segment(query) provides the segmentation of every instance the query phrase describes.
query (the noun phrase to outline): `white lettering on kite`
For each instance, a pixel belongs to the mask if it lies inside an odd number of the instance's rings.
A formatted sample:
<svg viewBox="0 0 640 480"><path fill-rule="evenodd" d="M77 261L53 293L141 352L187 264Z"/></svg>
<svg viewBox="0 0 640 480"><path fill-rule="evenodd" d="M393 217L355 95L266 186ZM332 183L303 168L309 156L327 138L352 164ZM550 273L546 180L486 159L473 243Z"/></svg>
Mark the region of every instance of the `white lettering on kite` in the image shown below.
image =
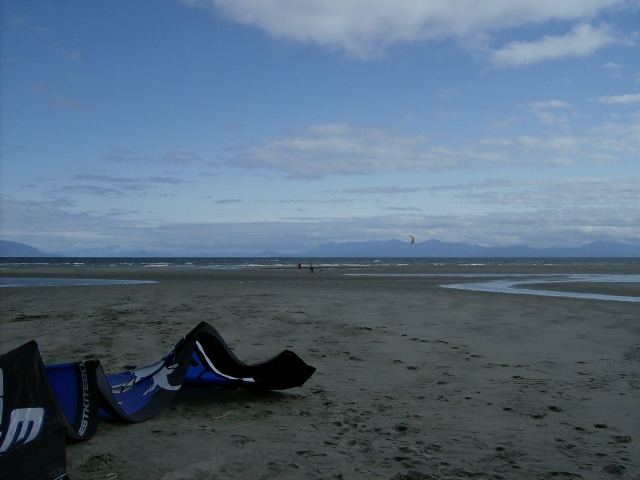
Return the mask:
<svg viewBox="0 0 640 480"><path fill-rule="evenodd" d="M3 442L0 446L0 453L3 453L14 445L27 443L36 438L42 429L44 422L45 412L43 408L26 408L16 409L11 412L9 424Z"/></svg>
<svg viewBox="0 0 640 480"><path fill-rule="evenodd" d="M89 424L90 408L90 396L88 376L86 367L84 362L78 364L81 376L82 388L82 406L83 406L81 419L80 426L78 430L78 434L82 436L84 435Z"/></svg>
<svg viewBox="0 0 640 480"><path fill-rule="evenodd" d="M0 447L0 454L5 452L13 445L21 443L26 443L36 438L42 429L44 422L44 408L28 408L16 409L11 412L8 428ZM4 394L4 376L3 371L0 367L0 427L2 423ZM0 440L3 436L3 432L0 430Z"/></svg>

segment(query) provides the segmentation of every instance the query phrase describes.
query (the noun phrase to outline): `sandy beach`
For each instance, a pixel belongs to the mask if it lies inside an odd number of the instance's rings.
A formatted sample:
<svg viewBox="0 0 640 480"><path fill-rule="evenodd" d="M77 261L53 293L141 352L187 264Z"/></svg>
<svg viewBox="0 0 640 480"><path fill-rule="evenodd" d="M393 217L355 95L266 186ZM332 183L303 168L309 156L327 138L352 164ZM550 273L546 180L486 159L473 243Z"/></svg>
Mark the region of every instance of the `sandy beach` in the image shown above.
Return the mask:
<svg viewBox="0 0 640 480"><path fill-rule="evenodd" d="M573 479L640 478L640 304L634 303L463 291L440 287L445 283L461 283L460 273L640 273L640 264L586 266L452 266L429 270L452 277L348 276L358 268L316 268L313 275L295 268L222 270L187 268L86 268L35 266L2 269L2 276L140 279L158 283L131 285L0 288L0 352L5 352L31 339L36 339L46 364L98 357L107 371L114 372L155 361L199 321L208 321L223 335L239 358L248 363L263 361L288 347L318 370L303 387L282 392L210 391L185 393L163 414L142 424L102 423L94 439L67 447L71 479L331 479L378 478L389 479ZM589 286L567 283L563 289L639 295L637 284Z"/></svg>

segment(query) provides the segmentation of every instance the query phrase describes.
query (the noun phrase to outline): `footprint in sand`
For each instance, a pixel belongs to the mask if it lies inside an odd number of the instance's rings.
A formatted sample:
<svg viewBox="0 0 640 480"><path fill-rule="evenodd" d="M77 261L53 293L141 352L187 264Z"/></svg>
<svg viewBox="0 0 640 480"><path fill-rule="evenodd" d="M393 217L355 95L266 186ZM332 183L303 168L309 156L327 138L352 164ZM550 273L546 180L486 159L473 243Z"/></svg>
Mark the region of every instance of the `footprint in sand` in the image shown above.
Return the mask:
<svg viewBox="0 0 640 480"><path fill-rule="evenodd" d="M569 472L557 471L553 471L555 472L550 472L543 477L546 479L550 479L548 480L555 479L563 480L578 479L583 479L584 477L578 474L573 473Z"/></svg>
<svg viewBox="0 0 640 480"><path fill-rule="evenodd" d="M622 465L614 464L606 464L601 470L605 472L612 475L622 475L625 473L626 469L627 468Z"/></svg>
<svg viewBox="0 0 640 480"><path fill-rule="evenodd" d="M233 435L231 436L232 440L232 443L236 446L243 447L248 443L254 442L255 440L246 436L242 435Z"/></svg>
<svg viewBox="0 0 640 480"><path fill-rule="evenodd" d="M80 464L78 470L85 473L93 473L112 469L116 467L122 467L123 460L110 453L103 453L90 456Z"/></svg>

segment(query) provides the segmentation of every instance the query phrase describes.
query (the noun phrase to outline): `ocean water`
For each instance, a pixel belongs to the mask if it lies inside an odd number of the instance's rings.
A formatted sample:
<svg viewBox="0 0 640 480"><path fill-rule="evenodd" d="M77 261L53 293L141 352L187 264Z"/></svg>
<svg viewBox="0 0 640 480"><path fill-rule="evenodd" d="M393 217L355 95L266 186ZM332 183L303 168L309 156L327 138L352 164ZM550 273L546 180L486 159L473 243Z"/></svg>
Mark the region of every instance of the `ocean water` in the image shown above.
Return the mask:
<svg viewBox="0 0 640 480"><path fill-rule="evenodd" d="M128 267L143 268L205 268L226 270L230 269L263 268L293 268L300 262L306 267L311 262L324 268L383 268L450 267L474 269L492 267L512 267L516 266L531 267L569 266L581 267L588 266L625 266L636 265L640 271L640 258L429 258L388 258L338 257L307 257L303 258L293 257L218 257L214 258L160 257L156 258L124 257L82 257L78 258L66 257L51 257L17 258L5 257L0 259L0 269L41 266L83 268L124 268Z"/></svg>

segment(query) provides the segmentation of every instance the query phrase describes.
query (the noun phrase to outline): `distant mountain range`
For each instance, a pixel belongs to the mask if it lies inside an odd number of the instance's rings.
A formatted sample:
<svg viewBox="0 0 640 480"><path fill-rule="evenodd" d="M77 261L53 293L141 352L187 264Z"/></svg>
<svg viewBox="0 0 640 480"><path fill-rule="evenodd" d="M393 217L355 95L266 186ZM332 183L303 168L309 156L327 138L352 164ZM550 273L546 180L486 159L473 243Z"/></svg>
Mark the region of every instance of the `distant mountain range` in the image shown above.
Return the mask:
<svg viewBox="0 0 640 480"><path fill-rule="evenodd" d="M473 244L444 242L433 239L422 242L410 243L397 240L338 243L331 242L320 246L316 249L306 252L308 256L331 257L465 257L640 257L640 245L611 242L594 242L575 247L534 248L524 245L518 245L498 247L487 247Z"/></svg>
<svg viewBox="0 0 640 480"><path fill-rule="evenodd" d="M434 239L412 244L398 240L330 243L319 245L311 250L289 253L270 250L257 252L217 252L180 255L141 251L113 251L106 249L94 249L68 253L67 256L124 257L168 257L172 256L197 257L231 257L244 256L267 257L435 257L596 257L640 257L640 244L633 244L610 242L594 242L574 247L534 248L524 245L519 245L500 247L488 247L472 244L443 242ZM22 243L0 240L0 257L46 257L59 256L41 251L31 246Z"/></svg>
<svg viewBox="0 0 640 480"><path fill-rule="evenodd" d="M10 241L0 240L0 257L48 257L52 256L41 251L36 248L22 243L14 242Z"/></svg>

